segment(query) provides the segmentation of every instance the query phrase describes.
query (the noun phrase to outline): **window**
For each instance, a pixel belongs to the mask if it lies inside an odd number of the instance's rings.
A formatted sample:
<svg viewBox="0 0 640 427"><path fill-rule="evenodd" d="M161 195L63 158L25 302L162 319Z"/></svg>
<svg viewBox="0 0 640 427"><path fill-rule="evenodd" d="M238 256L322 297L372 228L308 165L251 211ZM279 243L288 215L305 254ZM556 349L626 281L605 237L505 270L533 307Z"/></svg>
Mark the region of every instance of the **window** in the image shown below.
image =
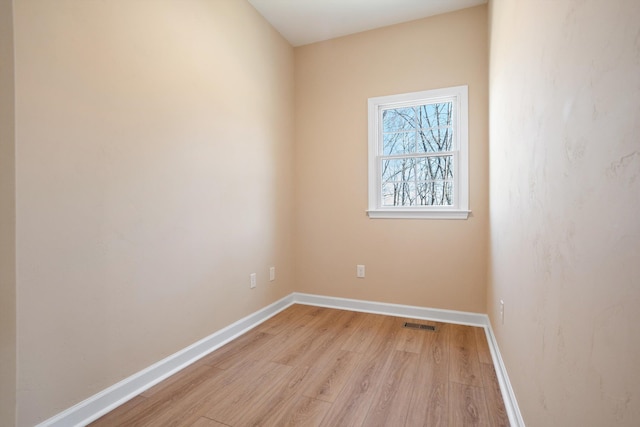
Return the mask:
<svg viewBox="0 0 640 427"><path fill-rule="evenodd" d="M442 89L373 98L368 100L369 116L369 204L368 215L372 218L407 218L468 219L468 152L467 85Z"/></svg>

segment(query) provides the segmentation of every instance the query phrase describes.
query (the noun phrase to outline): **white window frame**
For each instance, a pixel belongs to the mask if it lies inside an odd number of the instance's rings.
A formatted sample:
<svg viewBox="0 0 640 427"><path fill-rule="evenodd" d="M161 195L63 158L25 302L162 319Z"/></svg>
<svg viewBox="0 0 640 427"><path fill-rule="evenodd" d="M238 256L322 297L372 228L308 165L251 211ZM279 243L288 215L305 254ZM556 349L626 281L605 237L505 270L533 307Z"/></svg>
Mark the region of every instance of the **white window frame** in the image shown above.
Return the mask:
<svg viewBox="0 0 640 427"><path fill-rule="evenodd" d="M370 218L414 218L437 219L467 219L470 212L468 208L468 191L469 187L468 168L468 87L465 85L453 87L431 90L387 96L368 98L368 199L369 203L367 213ZM454 197L452 206L382 206L381 158L382 154L382 114L383 110L434 103L452 101L454 105L454 112L452 119L454 131L452 145L452 151L446 154L453 154L454 168Z"/></svg>

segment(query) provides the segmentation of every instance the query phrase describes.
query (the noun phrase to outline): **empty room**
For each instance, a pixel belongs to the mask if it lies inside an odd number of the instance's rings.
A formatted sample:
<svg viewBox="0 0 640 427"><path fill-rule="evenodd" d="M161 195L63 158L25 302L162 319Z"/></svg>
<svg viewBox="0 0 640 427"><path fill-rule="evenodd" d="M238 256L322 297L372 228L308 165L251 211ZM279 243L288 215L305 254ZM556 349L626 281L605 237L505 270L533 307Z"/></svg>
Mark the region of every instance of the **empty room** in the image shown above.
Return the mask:
<svg viewBox="0 0 640 427"><path fill-rule="evenodd" d="M640 117L640 2L633 0L0 0L0 426L319 426L640 426Z"/></svg>

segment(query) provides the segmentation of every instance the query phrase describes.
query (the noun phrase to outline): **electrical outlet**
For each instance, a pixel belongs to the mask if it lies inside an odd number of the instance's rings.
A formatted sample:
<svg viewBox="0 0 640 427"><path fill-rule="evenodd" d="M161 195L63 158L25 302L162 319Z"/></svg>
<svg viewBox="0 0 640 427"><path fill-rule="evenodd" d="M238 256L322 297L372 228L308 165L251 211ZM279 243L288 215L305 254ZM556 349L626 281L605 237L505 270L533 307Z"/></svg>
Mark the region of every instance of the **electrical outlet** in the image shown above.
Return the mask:
<svg viewBox="0 0 640 427"><path fill-rule="evenodd" d="M363 265L357 265L357 277L360 278L364 278L365 276L365 266Z"/></svg>
<svg viewBox="0 0 640 427"><path fill-rule="evenodd" d="M256 286L257 281L256 277L256 273L251 273L250 276L250 288L255 288Z"/></svg>
<svg viewBox="0 0 640 427"><path fill-rule="evenodd" d="M500 312L501 324L504 324L504 302L501 298L500 303Z"/></svg>
<svg viewBox="0 0 640 427"><path fill-rule="evenodd" d="M269 268L269 279L270 281L274 281L275 279L275 267L273 266Z"/></svg>

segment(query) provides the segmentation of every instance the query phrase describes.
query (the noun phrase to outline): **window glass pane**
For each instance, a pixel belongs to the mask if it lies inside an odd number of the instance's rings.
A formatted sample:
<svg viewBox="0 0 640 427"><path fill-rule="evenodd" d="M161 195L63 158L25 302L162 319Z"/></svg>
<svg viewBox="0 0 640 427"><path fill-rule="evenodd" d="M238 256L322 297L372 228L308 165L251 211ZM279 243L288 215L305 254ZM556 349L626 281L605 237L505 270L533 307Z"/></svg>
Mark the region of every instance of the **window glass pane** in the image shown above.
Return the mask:
<svg viewBox="0 0 640 427"><path fill-rule="evenodd" d="M417 198L418 196L417 204L425 206L449 206L453 205L453 186L452 182L444 181L431 181L427 182L422 182L417 184Z"/></svg>
<svg viewBox="0 0 640 427"><path fill-rule="evenodd" d="M444 182L444 199L446 203L446 205L453 205L453 201L454 191L453 182L447 181L448 182Z"/></svg>
<svg viewBox="0 0 640 427"><path fill-rule="evenodd" d="M453 179L453 156L443 156L439 157L428 157L428 168L430 179Z"/></svg>
<svg viewBox="0 0 640 427"><path fill-rule="evenodd" d="M419 135L417 143L417 152L428 152L426 153L445 151L452 151L453 132L453 128L433 128L429 129L421 129L418 134Z"/></svg>
<svg viewBox="0 0 640 427"><path fill-rule="evenodd" d="M453 174L453 155L435 156L416 158L383 159L381 163L382 173L382 206L449 206L453 204L453 190L452 186Z"/></svg>
<svg viewBox="0 0 640 427"><path fill-rule="evenodd" d="M418 204L417 187L414 182L396 182L394 183L383 183L382 188L382 206L415 206Z"/></svg>
<svg viewBox="0 0 640 427"><path fill-rule="evenodd" d="M398 183L384 183L382 186L382 206L395 206L396 195L397 193L397 189L399 185Z"/></svg>
<svg viewBox="0 0 640 427"><path fill-rule="evenodd" d="M383 133L383 155L399 155L412 153L416 153L416 132L412 130L413 131L407 131L388 133Z"/></svg>
<svg viewBox="0 0 640 427"><path fill-rule="evenodd" d="M403 158L399 159L386 159L382 161L382 182L384 183L393 181L396 182L411 180L415 180L415 167L416 159L412 158Z"/></svg>
<svg viewBox="0 0 640 427"><path fill-rule="evenodd" d="M382 114L383 120L382 119L383 124L382 129L384 133L405 130L416 129L416 110L412 107L405 107L407 108L390 109L384 110Z"/></svg>
<svg viewBox="0 0 640 427"><path fill-rule="evenodd" d="M453 156L450 155L446 156L439 156L420 158L415 159L416 163L416 173L418 181L428 181L453 179Z"/></svg>
<svg viewBox="0 0 640 427"><path fill-rule="evenodd" d="M447 127L452 126L453 102L446 102L444 103L426 104L418 107L418 114L417 118L418 126L422 128L443 127Z"/></svg>

